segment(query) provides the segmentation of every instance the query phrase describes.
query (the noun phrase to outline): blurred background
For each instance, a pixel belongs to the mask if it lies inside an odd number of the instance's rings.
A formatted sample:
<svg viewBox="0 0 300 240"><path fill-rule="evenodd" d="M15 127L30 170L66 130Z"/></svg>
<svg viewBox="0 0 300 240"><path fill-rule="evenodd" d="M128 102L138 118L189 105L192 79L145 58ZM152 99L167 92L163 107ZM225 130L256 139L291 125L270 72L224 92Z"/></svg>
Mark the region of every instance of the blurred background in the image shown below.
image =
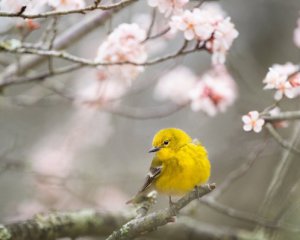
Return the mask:
<svg viewBox="0 0 300 240"><path fill-rule="evenodd" d="M142 185L153 156L148 153L154 135L160 128L175 127L183 129L193 137L199 139L207 149L212 166L212 175L209 182L214 182L219 186L235 170L250 161L252 165L243 176L232 182L218 198L218 202L242 212L272 221L276 218L287 226L299 226L300 206L299 198L300 190L298 186L300 164L298 155L286 151L264 131L257 134L243 131L241 116L252 110L260 111L273 103L273 93L263 90L262 82L270 66L276 63L283 64L287 62L299 63L300 51L293 42L293 32L296 27L300 9L300 0L254 0L250 1L229 0L218 2L231 19L240 35L234 42L226 61L226 66L238 85L238 99L224 112L212 117L202 112L194 112L188 105L174 113L152 118L140 119L111 112L100 107L96 110L80 106L52 90L53 85L65 93L74 94L84 87L95 75L95 68L87 68L38 82L22 84L13 84L2 89L1 101L0 130L0 222L7 222L28 218L37 213L53 210L70 210L92 208L108 211L119 211L128 207L125 203ZM169 102L156 100L154 94L155 85L163 73L177 65L184 65L200 75L210 68L210 56L205 52L198 52L144 68L144 72L135 80L128 93L122 98L120 106L129 107L134 113L152 111L160 107L168 106ZM103 26L99 26L67 49L71 54L93 59L96 51L109 32L121 23L130 23L151 16L152 10L145 1L139 1L128 6L111 17ZM195 202L184 214L190 214L197 220L222 227L239 228L252 231L260 229L257 223L230 216L200 202ZM57 26L58 34L95 13L90 13L83 15L72 15L60 17ZM164 55L177 49L181 42L175 40L156 44L149 58ZM300 233L280 228L270 231L269 239L299 239ZM8 18L0 18L1 39L19 38L20 34L14 30L7 30ZM278 131L289 141L299 128L296 121L290 123L288 127ZM16 55L2 52L0 54L2 72L8 64L16 61ZM285 100L281 104L284 110L299 110L299 99ZM25 41L34 42L50 19L42 19L40 28L29 35ZM167 206L168 200L166 196L159 196L155 209ZM46 63L30 71L42 71L48 67ZM269 189L277 173L274 191L270 193ZM66 63L60 60L55 60L54 67ZM284 166L281 170L277 167L283 162ZM295 145L300 147L296 138ZM267 194L271 199L266 200Z"/></svg>

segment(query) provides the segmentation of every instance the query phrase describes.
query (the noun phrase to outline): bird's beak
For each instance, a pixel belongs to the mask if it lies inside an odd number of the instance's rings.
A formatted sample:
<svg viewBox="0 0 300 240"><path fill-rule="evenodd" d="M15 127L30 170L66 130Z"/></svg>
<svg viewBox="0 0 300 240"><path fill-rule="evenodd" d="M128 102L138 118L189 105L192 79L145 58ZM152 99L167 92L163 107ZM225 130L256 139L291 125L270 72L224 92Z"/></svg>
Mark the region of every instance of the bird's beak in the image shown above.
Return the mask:
<svg viewBox="0 0 300 240"><path fill-rule="evenodd" d="M148 151L150 152L148 153L151 153L159 151L161 148L159 147L154 147Z"/></svg>

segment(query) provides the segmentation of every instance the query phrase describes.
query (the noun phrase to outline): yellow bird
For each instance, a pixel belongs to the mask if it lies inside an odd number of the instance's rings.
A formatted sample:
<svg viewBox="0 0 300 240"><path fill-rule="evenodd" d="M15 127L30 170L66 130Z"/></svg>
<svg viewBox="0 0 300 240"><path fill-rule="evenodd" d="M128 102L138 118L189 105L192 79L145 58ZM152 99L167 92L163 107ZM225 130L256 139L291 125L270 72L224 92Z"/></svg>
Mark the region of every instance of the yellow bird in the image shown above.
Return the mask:
<svg viewBox="0 0 300 240"><path fill-rule="evenodd" d="M210 162L209 162L206 149L202 146L198 140L194 140L186 133L183 130L175 128L166 128L168 129L163 129L157 132L152 141L153 148L149 152L155 152L155 155L152 161L149 173L147 174L145 182L141 189L134 198L128 201L127 203L137 203L141 201L141 197L145 196L151 191L155 190L159 193L165 194L169 196L170 203L172 203L171 196L180 196L192 190L196 186L203 184L209 179L210 175Z"/></svg>

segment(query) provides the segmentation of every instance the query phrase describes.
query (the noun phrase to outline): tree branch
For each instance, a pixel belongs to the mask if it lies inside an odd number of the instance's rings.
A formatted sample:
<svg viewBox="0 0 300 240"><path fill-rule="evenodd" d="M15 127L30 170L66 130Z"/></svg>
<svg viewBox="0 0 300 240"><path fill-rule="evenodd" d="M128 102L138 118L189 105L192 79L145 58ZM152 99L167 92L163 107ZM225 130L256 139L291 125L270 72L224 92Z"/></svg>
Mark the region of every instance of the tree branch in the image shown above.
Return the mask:
<svg viewBox="0 0 300 240"><path fill-rule="evenodd" d="M170 207L163 210L146 215L145 217L133 219L124 225L118 230L112 233L106 240L120 240L133 239L145 233L154 231L159 227L165 225L170 222L174 221L173 217L177 215L181 209L187 205L192 201L201 197L209 193L215 188L215 184L207 184L197 188L180 199Z"/></svg>
<svg viewBox="0 0 300 240"><path fill-rule="evenodd" d="M234 181L235 181L247 173L248 171L253 165L256 161L260 155L265 149L268 143L268 141L266 141L262 144L260 144L257 150L250 153L251 154L248 159L237 168L230 172L218 187L215 191L210 194L210 198L212 198L216 199L222 195L225 191L227 189L231 186L233 185Z"/></svg>
<svg viewBox="0 0 300 240"><path fill-rule="evenodd" d="M290 143L281 137L280 135L275 129L271 123L267 123L265 126L268 131L271 135L283 148L291 150L293 153L300 154L300 150L298 149Z"/></svg>
<svg viewBox="0 0 300 240"><path fill-rule="evenodd" d="M263 119L267 121L273 121L290 120L295 120L300 119L300 111L290 111L288 112L282 112L277 114L273 116L267 115L262 116Z"/></svg>
<svg viewBox="0 0 300 240"><path fill-rule="evenodd" d="M84 211L72 212L67 212L44 214L40 214L29 220L23 222L19 222L6 225L0 225L0 240L53 240L58 238L69 237L107 235L119 226L134 216L132 215L126 216L101 213L96 212L92 210L82 210Z"/></svg>
<svg viewBox="0 0 300 240"><path fill-rule="evenodd" d="M105 5L92 4L84 8L78 9L69 10L61 11L49 11L44 13L34 14L25 14L23 13L26 9L23 10L23 12L13 13L5 12L1 12L0 10L0 17L20 17L26 19L46 18L48 17L55 16L59 16L73 14L79 13L80 14L84 14L91 11L96 10L110 10L121 7L124 7L130 3L137 1L138 0L123 0L113 4Z"/></svg>
<svg viewBox="0 0 300 240"><path fill-rule="evenodd" d="M21 47L15 48L11 48L5 44L0 45L0 49L11 53L24 54L31 54L46 57L54 57L66 60L72 62L93 67L99 66L122 65L128 64L132 65L141 66L147 66L152 65L166 61L180 56L189 54L198 51L203 50L203 48L195 48L187 50L180 49L174 53L169 54L162 57L158 57L154 59L144 62L140 63L136 62L101 62L84 58L79 57L71 54L64 51L49 50L37 48Z"/></svg>

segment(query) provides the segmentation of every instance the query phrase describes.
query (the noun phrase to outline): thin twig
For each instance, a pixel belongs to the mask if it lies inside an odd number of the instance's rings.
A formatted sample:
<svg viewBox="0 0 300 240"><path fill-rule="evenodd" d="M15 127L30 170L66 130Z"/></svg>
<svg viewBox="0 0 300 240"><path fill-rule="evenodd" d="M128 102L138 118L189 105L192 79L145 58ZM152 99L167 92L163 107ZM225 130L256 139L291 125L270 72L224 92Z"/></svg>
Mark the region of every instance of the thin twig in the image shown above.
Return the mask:
<svg viewBox="0 0 300 240"><path fill-rule="evenodd" d="M52 16L61 16L66 15L79 13L80 14L84 14L84 13L96 10L112 10L116 8L123 7L133 2L138 1L136 0L124 0L108 5L106 5L92 4L84 8L78 9L59 11L51 11L43 13L35 14L24 14L24 11L20 13L21 12L16 13L2 12L0 12L0 17L20 17L25 19L46 18Z"/></svg>
<svg viewBox="0 0 300 240"><path fill-rule="evenodd" d="M261 206L259 212L265 215L269 213L271 205L273 202L274 198L280 187L286 174L291 162L290 155L291 149L285 149L283 153L283 155L276 168L271 181L266 192L266 194ZM299 136L300 128L300 124L298 123L295 128L294 132L291 138L290 145L292 145L295 143Z"/></svg>
<svg viewBox="0 0 300 240"><path fill-rule="evenodd" d="M241 211L228 206L222 204L209 197L198 199L200 200L200 202L213 209L227 216L247 222L256 224L260 226L261 227L265 227L275 229L281 229L287 231L295 232L298 233L300 232L300 228L293 226L289 224L281 223L277 223L273 221L270 221L253 213Z"/></svg>
<svg viewBox="0 0 300 240"><path fill-rule="evenodd" d="M151 35L153 27L155 23L156 17L156 8L153 8L152 12L152 16L150 24L148 28L148 29L145 41L149 39Z"/></svg>
<svg viewBox="0 0 300 240"><path fill-rule="evenodd" d="M274 139L284 148L292 151L293 153L300 154L300 150L298 149L280 136L280 135L276 130L271 123L266 123L265 127Z"/></svg>
<svg viewBox="0 0 300 240"><path fill-rule="evenodd" d="M12 77L7 79L7 80L1 87L6 86L13 84L22 84L31 82L36 81L42 81L46 79L47 78L56 76L67 73L72 72L79 69L83 67L82 65L78 64L73 64L71 65L70 65L55 69L54 68L52 72L49 72L49 71L31 76L23 77Z"/></svg>
<svg viewBox="0 0 300 240"><path fill-rule="evenodd" d="M282 112L277 114L273 116L267 115L263 115L262 118L267 121L274 121L291 120L296 120L300 119L300 111L290 111L288 112Z"/></svg>
<svg viewBox="0 0 300 240"><path fill-rule="evenodd" d="M147 40L150 40L158 38L164 35L168 32L170 31L170 27L168 27L164 29L160 32L159 32L152 36L149 36Z"/></svg>
<svg viewBox="0 0 300 240"><path fill-rule="evenodd" d="M249 159L245 162L242 165L231 172L230 172L218 187L210 196L212 198L216 199L222 195L226 189L228 189L233 183L235 181L241 177L248 172L248 171L253 165L255 163L259 156L265 149L268 143L267 139L263 144L260 144L260 146L257 151L253 152L252 156L249 156Z"/></svg>
<svg viewBox="0 0 300 240"><path fill-rule="evenodd" d="M109 106L111 105L104 106L100 109L109 112L113 114L119 115L123 117L135 119L147 119L162 118L170 115L177 112L182 109L189 104L188 102L180 105L171 105L163 106L152 108L139 109L130 107L124 105L118 106Z"/></svg>
<svg viewBox="0 0 300 240"><path fill-rule="evenodd" d="M143 66L148 66L153 65L172 59L198 51L203 50L203 48L195 48L183 51L179 51L180 49L178 50L174 53L166 55L162 57L158 57L148 61L140 63L134 62L124 61L126 62L101 62L88 59L79 57L66 52L65 51L47 50L32 48L23 47L15 48L10 48L8 47L4 44L3 43L1 47L0 45L1 50L4 50L8 52L22 54L31 54L41 56L55 57L63 59L71 62L78 63L89 66L102 66L121 65L125 65L130 64L128 65Z"/></svg>

